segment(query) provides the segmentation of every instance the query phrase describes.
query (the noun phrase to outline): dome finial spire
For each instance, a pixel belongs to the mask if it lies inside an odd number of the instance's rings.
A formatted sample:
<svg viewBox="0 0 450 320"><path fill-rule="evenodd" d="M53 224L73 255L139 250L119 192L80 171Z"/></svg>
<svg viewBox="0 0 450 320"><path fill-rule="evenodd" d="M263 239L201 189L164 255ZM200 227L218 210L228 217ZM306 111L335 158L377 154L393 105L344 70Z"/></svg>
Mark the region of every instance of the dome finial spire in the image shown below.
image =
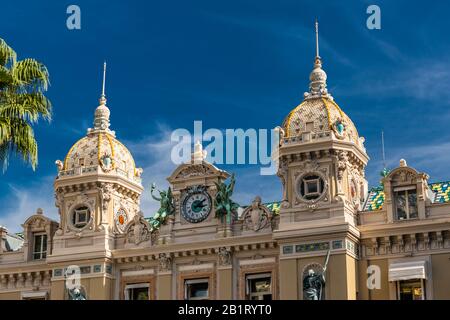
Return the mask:
<svg viewBox="0 0 450 320"><path fill-rule="evenodd" d="M103 65L103 73L102 92L101 96L99 100L100 105L96 108L94 118L94 129L92 130L99 130L106 131L114 135L113 131L109 130L110 122L109 120L110 116L110 111L108 107L106 105L105 84L106 80L106 60Z"/></svg>
<svg viewBox="0 0 450 320"><path fill-rule="evenodd" d="M316 58L320 58L319 51L319 27L317 18L316 17L315 24L316 41Z"/></svg>
<svg viewBox="0 0 450 320"><path fill-rule="evenodd" d="M321 97L326 97L332 99L331 95L328 93L326 79L327 81L327 76L325 72L322 68L322 63L321 58L319 52L319 34L318 21L316 17L315 24L315 33L316 55L314 61L314 68L310 75L310 85L309 92L305 92L304 97L305 99L309 99Z"/></svg>
<svg viewBox="0 0 450 320"><path fill-rule="evenodd" d="M104 61L103 68L103 75L102 88L102 92L100 100L100 104L101 104L105 105L106 103L105 87L106 77L106 61Z"/></svg>

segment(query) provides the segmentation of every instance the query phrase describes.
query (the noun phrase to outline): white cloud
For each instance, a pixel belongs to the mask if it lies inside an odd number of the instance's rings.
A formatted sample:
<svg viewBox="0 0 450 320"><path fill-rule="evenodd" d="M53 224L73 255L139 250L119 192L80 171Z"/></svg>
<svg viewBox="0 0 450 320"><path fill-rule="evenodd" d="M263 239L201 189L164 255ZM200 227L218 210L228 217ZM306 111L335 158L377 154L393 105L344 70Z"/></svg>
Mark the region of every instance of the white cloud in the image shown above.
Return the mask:
<svg viewBox="0 0 450 320"><path fill-rule="evenodd" d="M151 198L149 189L152 183L156 183L157 189L163 190L168 188L168 183L166 179L176 168L175 164L171 160L171 149L175 143L171 141L172 130L167 126L163 124L157 124L158 129L156 133L139 141L124 142L135 158L136 166L143 168L142 183L145 189L141 197L141 208L145 216L152 216L159 209L159 203Z"/></svg>
<svg viewBox="0 0 450 320"><path fill-rule="evenodd" d="M367 68L365 72L357 74L351 81L346 81L345 84L340 84L336 87L343 87L340 91L340 96L366 96L389 97L406 97L429 102L438 102L442 105L448 105L450 102L450 94L448 90L448 83L450 83L450 61L442 59L437 59L437 61L431 60L417 60L412 63L397 64L393 69L388 72L380 73L380 69L376 69ZM352 82L352 86L347 85Z"/></svg>
<svg viewBox="0 0 450 320"><path fill-rule="evenodd" d="M23 224L27 218L36 213L37 208L42 208L45 216L57 221L59 221L58 211L54 204L53 187L53 182L54 176L46 176L25 186L18 186L13 183L9 184L10 192L4 196L2 200L3 204L3 211L0 217L0 225L4 226L11 232L21 232L22 230L21 224Z"/></svg>

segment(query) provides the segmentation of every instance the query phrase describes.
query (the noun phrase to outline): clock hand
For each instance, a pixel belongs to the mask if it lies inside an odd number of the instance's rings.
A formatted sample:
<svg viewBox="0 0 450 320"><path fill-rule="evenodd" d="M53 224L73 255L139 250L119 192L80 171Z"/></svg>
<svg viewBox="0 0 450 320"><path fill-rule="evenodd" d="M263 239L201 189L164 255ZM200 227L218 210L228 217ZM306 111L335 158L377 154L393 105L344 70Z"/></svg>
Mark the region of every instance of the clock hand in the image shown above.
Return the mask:
<svg viewBox="0 0 450 320"><path fill-rule="evenodd" d="M194 203L194 207L197 208L202 208L206 206L207 205L203 203L207 200L205 199L198 201Z"/></svg>

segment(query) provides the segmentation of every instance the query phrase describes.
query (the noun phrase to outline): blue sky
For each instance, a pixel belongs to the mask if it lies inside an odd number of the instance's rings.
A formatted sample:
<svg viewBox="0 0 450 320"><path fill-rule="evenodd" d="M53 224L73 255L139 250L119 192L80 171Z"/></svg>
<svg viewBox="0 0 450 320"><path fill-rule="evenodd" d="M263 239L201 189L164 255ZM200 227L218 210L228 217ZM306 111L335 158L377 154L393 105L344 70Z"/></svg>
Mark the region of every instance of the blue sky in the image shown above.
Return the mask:
<svg viewBox="0 0 450 320"><path fill-rule="evenodd" d="M450 3L438 1L432 5L424 1L249 1L245 0L211 1L18 1L2 3L0 15L0 36L17 51L19 58L33 57L48 65L52 84L47 94L55 107L52 123L40 122L35 128L39 149L39 167L35 172L16 159L12 159L8 172L0 176L0 225L6 225L11 230L20 230L19 225L40 206L48 216L56 218L52 184L56 173L55 160L64 158L71 145L91 127L101 88L101 70L104 59L108 62L107 89L108 106L111 110L111 127L134 154L137 164L144 168L144 184L147 189L141 202L145 215L151 215L157 204L149 199L148 186L154 181L161 186L175 166L170 161L170 133L177 128L193 129L193 120L203 120L203 128L271 128L280 125L289 111L301 102L303 92L308 89L308 78L314 58L314 18L319 18L321 54L328 77L329 90L342 108L351 118L366 141L367 150L371 159L365 173L371 185L376 185L381 167L381 130L385 131L387 166L396 167L400 158L405 158L411 166L430 174L430 182L450 179L447 167L450 160L450 146L448 128L450 121L450 44L448 40ZM227 166L221 167L237 174L235 199L242 204L248 203L258 194L266 201L280 200L281 184L276 176L259 176L259 166ZM67 30L66 25L66 9L71 3L81 7L81 30ZM366 26L366 9L372 3L381 7L381 30L369 30Z"/></svg>

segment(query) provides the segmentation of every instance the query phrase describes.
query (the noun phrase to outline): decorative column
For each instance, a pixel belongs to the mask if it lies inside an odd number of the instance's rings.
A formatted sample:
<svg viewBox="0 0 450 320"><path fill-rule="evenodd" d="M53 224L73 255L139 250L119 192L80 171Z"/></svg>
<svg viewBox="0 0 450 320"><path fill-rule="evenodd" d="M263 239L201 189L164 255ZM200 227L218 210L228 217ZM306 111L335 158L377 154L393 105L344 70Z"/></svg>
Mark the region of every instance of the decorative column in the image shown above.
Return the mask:
<svg viewBox="0 0 450 320"><path fill-rule="evenodd" d="M51 272L48 270L47 269L44 273L43 286L50 286L51 283L50 279L51 281Z"/></svg>
<svg viewBox="0 0 450 320"><path fill-rule="evenodd" d="M221 300L231 300L233 297L233 288L232 283L233 279L232 274L232 258L231 249L226 247L221 247L216 250L218 256L217 279L217 298Z"/></svg>
<svg viewBox="0 0 450 320"><path fill-rule="evenodd" d="M41 285L41 281L42 277L40 272L35 272L34 283L33 281L33 286L38 287Z"/></svg>
<svg viewBox="0 0 450 320"><path fill-rule="evenodd" d="M24 280L25 280L23 275L24 274L20 273L17 275L17 279L16 286L18 288L23 288L24 286Z"/></svg>
<svg viewBox="0 0 450 320"><path fill-rule="evenodd" d="M8 284L7 288L10 289L14 289L15 287L15 282L16 282L15 278L13 274L9 274L11 275L8 275Z"/></svg>
<svg viewBox="0 0 450 320"><path fill-rule="evenodd" d="M0 290L2 289L6 289L7 287L7 276L3 274L1 275L0 276Z"/></svg>
<svg viewBox="0 0 450 320"><path fill-rule="evenodd" d="M157 300L172 300L172 259L170 255L171 254L161 253L159 255L159 268L157 280Z"/></svg>
<svg viewBox="0 0 450 320"><path fill-rule="evenodd" d="M33 279L32 274L33 273L30 272L26 273L25 287L32 287L33 283Z"/></svg>

